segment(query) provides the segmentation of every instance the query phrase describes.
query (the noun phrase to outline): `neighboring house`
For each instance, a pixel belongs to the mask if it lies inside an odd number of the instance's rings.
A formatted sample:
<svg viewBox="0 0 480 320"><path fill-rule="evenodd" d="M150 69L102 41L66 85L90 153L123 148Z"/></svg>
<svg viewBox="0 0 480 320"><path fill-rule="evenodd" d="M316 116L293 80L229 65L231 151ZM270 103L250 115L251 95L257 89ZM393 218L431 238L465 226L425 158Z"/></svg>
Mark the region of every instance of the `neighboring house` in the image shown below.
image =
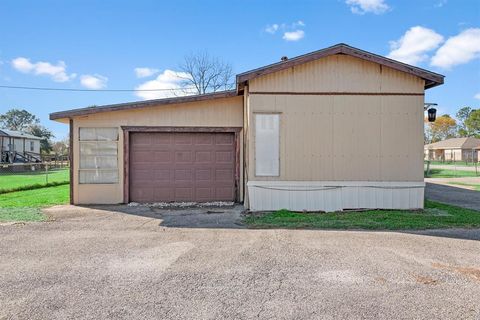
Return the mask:
<svg viewBox="0 0 480 320"><path fill-rule="evenodd" d="M39 162L41 161L40 152L40 144L41 138L36 136L19 131L4 129L0 129L0 150L1 152L0 163L26 163Z"/></svg>
<svg viewBox="0 0 480 320"><path fill-rule="evenodd" d="M52 113L49 118L70 125L72 158L71 201L75 204L101 204L134 202L209 201L242 201L250 210L274 210L284 208L294 210L322 210L327 211L363 208L422 208L424 196L423 163L424 90L443 83L444 76L342 44L236 75L236 90L198 95L84 108Z"/></svg>
<svg viewBox="0 0 480 320"><path fill-rule="evenodd" d="M476 149L480 147L480 139L472 137L465 137L461 138L453 138L429 144L424 146L424 160L445 161L451 162L454 161L461 161L472 162L472 160L476 162L478 161L478 153Z"/></svg>

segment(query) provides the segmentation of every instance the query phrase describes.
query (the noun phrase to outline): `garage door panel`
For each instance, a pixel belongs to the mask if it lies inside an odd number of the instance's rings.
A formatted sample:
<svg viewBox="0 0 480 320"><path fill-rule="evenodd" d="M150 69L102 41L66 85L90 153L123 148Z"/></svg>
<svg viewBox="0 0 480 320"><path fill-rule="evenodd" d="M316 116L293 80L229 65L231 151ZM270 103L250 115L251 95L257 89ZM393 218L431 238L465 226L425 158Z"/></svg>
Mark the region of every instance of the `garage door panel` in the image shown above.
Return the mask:
<svg viewBox="0 0 480 320"><path fill-rule="evenodd" d="M210 146L214 145L215 140L213 135L211 134L207 134L199 133L194 135L194 144L198 146L198 145L203 146Z"/></svg>
<svg viewBox="0 0 480 320"><path fill-rule="evenodd" d="M194 188L192 187L176 187L175 190L175 201L192 201L193 198L194 200Z"/></svg>
<svg viewBox="0 0 480 320"><path fill-rule="evenodd" d="M173 161L174 157L172 151L156 151L154 152L153 153L153 159L155 162L156 163L170 163Z"/></svg>
<svg viewBox="0 0 480 320"><path fill-rule="evenodd" d="M204 182L211 183L212 180L213 182L213 176L212 171L214 170L209 168L207 169L196 169L195 172L195 179L196 183L200 183Z"/></svg>
<svg viewBox="0 0 480 320"><path fill-rule="evenodd" d="M232 151L216 151L215 154L215 161L218 163L231 163L234 159L234 155Z"/></svg>
<svg viewBox="0 0 480 320"><path fill-rule="evenodd" d="M212 151L196 151L195 154L195 163L199 164L202 163L208 163L212 162L213 157L212 156Z"/></svg>
<svg viewBox="0 0 480 320"><path fill-rule="evenodd" d="M152 198L147 200L146 202L160 202L160 201L155 199L162 199L161 202L168 202L175 201L175 192L174 194L175 189L167 186L168 187L158 187L154 188L154 192Z"/></svg>
<svg viewBox="0 0 480 320"><path fill-rule="evenodd" d="M234 174L233 175L233 170L229 169L216 169L215 172L215 181L218 182L224 181L228 182L231 181Z"/></svg>
<svg viewBox="0 0 480 320"><path fill-rule="evenodd" d="M220 200L225 201L227 201L233 197L235 192L233 187L232 189L231 187L229 188L216 188L215 190L216 192L215 197Z"/></svg>
<svg viewBox="0 0 480 320"><path fill-rule="evenodd" d="M218 145L233 145L234 143L234 135L232 134L228 135L216 135L215 144Z"/></svg>
<svg viewBox="0 0 480 320"><path fill-rule="evenodd" d="M184 182L193 183L193 174L192 169L177 169L174 171L174 175L175 183L180 183Z"/></svg>
<svg viewBox="0 0 480 320"><path fill-rule="evenodd" d="M174 156L175 158L175 162L179 164L182 164L187 163L192 164L194 159L193 154L194 153L190 150L186 150L184 151L176 151Z"/></svg>
<svg viewBox="0 0 480 320"><path fill-rule="evenodd" d="M204 202L213 201L235 201L235 139L233 133L131 133L130 142L130 200L138 202L157 202L190 201Z"/></svg>
<svg viewBox="0 0 480 320"><path fill-rule="evenodd" d="M193 135L189 133L176 133L178 134L173 134L174 140L174 144L177 145L192 145L193 143Z"/></svg>

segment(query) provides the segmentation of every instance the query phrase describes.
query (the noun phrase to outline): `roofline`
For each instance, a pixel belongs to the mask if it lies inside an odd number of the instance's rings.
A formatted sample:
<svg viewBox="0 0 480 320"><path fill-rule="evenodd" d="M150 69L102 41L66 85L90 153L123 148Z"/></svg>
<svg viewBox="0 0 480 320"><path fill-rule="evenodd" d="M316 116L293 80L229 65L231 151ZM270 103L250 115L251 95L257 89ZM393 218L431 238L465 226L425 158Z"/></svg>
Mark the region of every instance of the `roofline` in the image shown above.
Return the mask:
<svg viewBox="0 0 480 320"><path fill-rule="evenodd" d="M237 96L236 90L229 90L225 91L204 94L178 97L157 99L124 103L82 108L75 109L51 113L49 116L50 120L55 120L74 117L87 115L96 113L126 110L135 109L148 107L181 103L186 103L226 98Z"/></svg>
<svg viewBox="0 0 480 320"><path fill-rule="evenodd" d="M0 129L0 137L16 138L23 139L38 140L42 140L42 138L41 137L33 136L35 135L28 133L24 133L28 136L17 135L13 135L9 134L2 129ZM10 131L14 131L16 130L12 130ZM5 130L7 130L6 128Z"/></svg>
<svg viewBox="0 0 480 320"><path fill-rule="evenodd" d="M205 94L170 98L158 99L100 106L75 109L51 113L50 120L55 120L68 118L103 112L127 110L162 105L196 102L200 101L233 97L240 94L248 81L257 77L289 68L324 57L336 54L344 54L380 64L391 68L417 76L425 80L425 90L440 85L444 83L444 76L421 68L416 67L350 46L346 44L341 43L330 47L302 55L283 61L272 64L245 72L236 75L236 90L230 90Z"/></svg>
<svg viewBox="0 0 480 320"><path fill-rule="evenodd" d="M401 71L417 76L425 80L425 89L427 89L440 85L444 83L444 76L440 74L417 67L406 64L392 59L356 48L343 43L340 43L327 48L312 52L286 60L248 71L237 75L236 77L237 87L237 91L241 91L248 81L254 78L282 70L324 57L336 54L344 54L356 57L365 60L373 62Z"/></svg>

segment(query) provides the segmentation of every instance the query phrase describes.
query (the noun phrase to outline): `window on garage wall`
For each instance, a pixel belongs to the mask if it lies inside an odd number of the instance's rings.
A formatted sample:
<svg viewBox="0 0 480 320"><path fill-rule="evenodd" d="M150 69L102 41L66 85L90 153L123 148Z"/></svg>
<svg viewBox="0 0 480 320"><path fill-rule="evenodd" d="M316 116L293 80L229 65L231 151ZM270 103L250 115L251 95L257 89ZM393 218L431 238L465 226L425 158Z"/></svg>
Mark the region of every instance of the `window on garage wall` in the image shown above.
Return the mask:
<svg viewBox="0 0 480 320"><path fill-rule="evenodd" d="M280 135L279 130L280 114L255 114L255 176L279 176L279 143Z"/></svg>
<svg viewBox="0 0 480 320"><path fill-rule="evenodd" d="M80 162L79 165L79 184L107 184L118 183L119 176L118 169L118 128L88 128L84 127L79 129Z"/></svg>

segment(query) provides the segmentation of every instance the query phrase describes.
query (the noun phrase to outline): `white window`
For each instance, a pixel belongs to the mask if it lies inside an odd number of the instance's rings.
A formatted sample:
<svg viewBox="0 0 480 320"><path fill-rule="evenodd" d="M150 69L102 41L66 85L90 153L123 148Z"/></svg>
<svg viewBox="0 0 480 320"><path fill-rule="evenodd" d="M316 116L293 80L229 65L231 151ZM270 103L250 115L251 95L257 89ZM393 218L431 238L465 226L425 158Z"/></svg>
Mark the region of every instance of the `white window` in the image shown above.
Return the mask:
<svg viewBox="0 0 480 320"><path fill-rule="evenodd" d="M79 128L80 159L79 168L79 184L101 184L118 183L118 128Z"/></svg>
<svg viewBox="0 0 480 320"><path fill-rule="evenodd" d="M34 146L34 141L30 141L30 151L33 152L35 151Z"/></svg>
<svg viewBox="0 0 480 320"><path fill-rule="evenodd" d="M280 114L255 114L255 176L279 176L279 141L280 139L279 130Z"/></svg>

